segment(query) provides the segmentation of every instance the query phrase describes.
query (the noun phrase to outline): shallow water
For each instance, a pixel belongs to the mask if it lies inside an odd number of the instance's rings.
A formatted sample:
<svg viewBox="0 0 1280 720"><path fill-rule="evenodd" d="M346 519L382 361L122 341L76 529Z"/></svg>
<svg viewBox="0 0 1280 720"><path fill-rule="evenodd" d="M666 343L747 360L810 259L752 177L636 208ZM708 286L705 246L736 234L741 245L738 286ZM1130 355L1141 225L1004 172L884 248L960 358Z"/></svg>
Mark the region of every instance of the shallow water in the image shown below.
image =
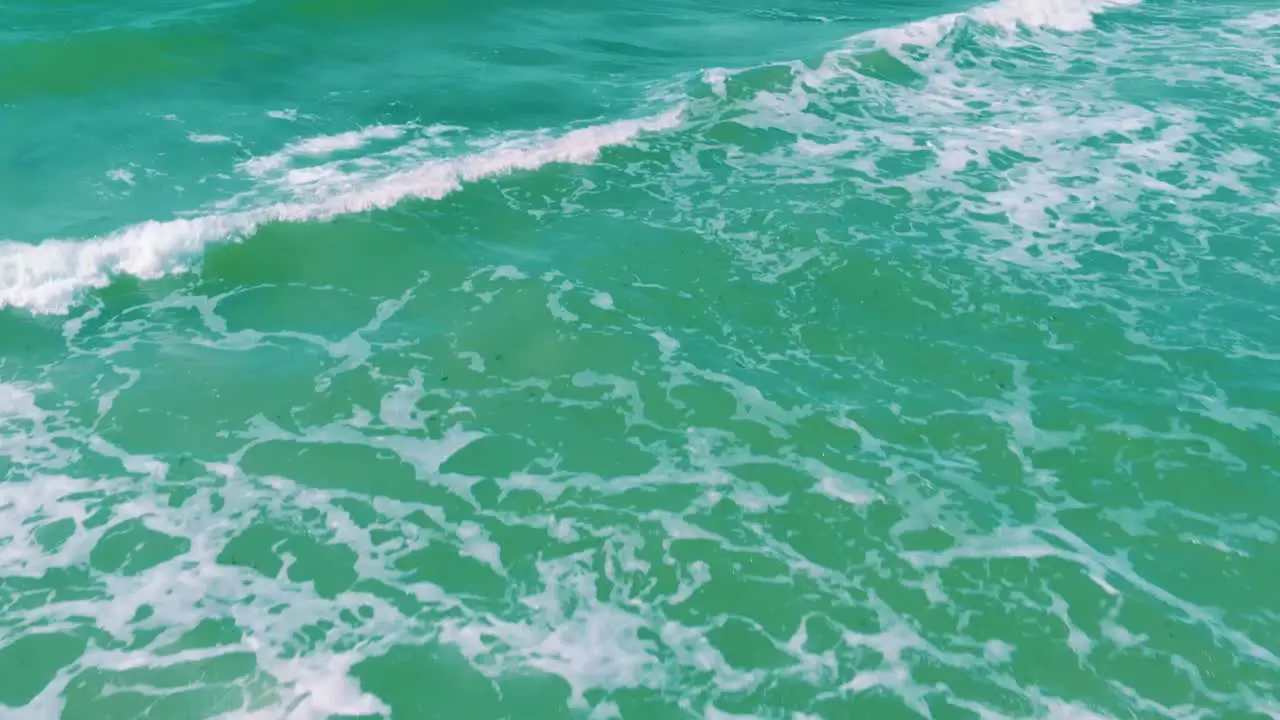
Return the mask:
<svg viewBox="0 0 1280 720"><path fill-rule="evenodd" d="M1001 0L995 3L650 2L621 4L292 0L120 3L27 0L7 7L0 37L0 560L0 716L86 718L1046 718L1280 718L1280 289L1280 66L1280 12L1261 0Z"/></svg>

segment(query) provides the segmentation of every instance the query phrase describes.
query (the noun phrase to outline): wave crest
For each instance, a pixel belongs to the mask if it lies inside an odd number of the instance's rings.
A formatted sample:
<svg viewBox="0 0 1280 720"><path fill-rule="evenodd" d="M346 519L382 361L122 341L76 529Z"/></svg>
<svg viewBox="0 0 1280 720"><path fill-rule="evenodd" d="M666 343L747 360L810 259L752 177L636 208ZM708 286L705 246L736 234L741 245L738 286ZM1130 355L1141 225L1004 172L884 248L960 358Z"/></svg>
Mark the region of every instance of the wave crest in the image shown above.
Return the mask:
<svg viewBox="0 0 1280 720"><path fill-rule="evenodd" d="M327 221L337 216L387 208L405 199L439 199L468 183L517 171L528 171L553 163L590 164L604 148L628 143L643 133L671 129L681 122L682 108L677 107L662 114L581 128L556 137L504 140L485 150L452 158L430 160L376 177L335 173L319 184L311 183L306 198L242 210L136 224L106 236L86 240L54 239L35 244L8 241L0 243L0 308L17 307L39 314L64 314L83 291L108 285L112 277L126 275L150 280L188 269L187 261L211 243L242 238L268 222ZM254 168L263 172L283 168L294 155L349 148L352 144L315 140L298 142Z"/></svg>

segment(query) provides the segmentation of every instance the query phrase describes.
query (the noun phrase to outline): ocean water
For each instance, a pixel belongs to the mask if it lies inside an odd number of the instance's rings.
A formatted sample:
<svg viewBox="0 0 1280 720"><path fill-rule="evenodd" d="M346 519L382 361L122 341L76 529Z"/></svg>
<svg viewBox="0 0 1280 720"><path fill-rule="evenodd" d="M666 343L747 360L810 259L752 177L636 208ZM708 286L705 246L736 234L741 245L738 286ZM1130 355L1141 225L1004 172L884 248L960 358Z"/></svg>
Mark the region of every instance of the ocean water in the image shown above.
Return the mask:
<svg viewBox="0 0 1280 720"><path fill-rule="evenodd" d="M1280 7L1263 0L791 0L442 2L438 0L15 0L0 7L0 718L11 718L892 719L1280 718Z"/></svg>

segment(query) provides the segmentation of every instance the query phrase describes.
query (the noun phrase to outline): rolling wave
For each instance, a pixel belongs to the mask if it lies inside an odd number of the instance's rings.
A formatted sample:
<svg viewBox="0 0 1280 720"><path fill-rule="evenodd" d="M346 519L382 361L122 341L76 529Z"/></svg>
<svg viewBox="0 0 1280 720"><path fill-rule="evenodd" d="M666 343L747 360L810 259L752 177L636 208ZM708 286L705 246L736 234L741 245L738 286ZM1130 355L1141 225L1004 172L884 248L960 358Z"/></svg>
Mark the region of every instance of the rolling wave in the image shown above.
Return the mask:
<svg viewBox="0 0 1280 720"><path fill-rule="evenodd" d="M388 152L389 158L358 158L352 171L339 161L297 168L298 159L319 158L363 148L370 142L399 140L410 134L420 139L433 131L404 126L375 126L337 134L295 140L273 154L252 158L238 168L268 188L284 189L291 197L283 201L276 199L242 209L229 209L242 199L234 197L195 217L146 221L104 236L88 239L49 239L35 244L17 241L0 242L0 307L21 308L36 314L65 314L86 290L108 286L113 276L128 275L148 280L188 270L208 244L243 238L265 223L323 221L342 215L386 208L406 199L439 199L467 183L516 171L530 171L551 163L592 163L604 148L631 142L641 135L673 129L681 124L682 107L677 101L672 109L648 117L586 127L555 136L548 133L505 137L476 152L448 158L422 157L412 142ZM1141 0L1002 0L962 13L942 15L896 27L870 31L850 39L851 45L899 53L908 45L934 47L963 20L1010 31L1021 29L1075 32L1092 29L1094 15L1111 8L1135 4Z"/></svg>

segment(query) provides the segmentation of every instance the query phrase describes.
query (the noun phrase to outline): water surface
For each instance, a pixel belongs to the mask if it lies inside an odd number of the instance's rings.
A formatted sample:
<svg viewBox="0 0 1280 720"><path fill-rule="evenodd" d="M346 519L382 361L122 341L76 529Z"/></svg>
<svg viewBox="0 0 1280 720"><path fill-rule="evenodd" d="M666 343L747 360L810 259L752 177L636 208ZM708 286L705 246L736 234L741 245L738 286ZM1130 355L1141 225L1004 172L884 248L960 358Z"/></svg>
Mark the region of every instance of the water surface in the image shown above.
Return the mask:
<svg viewBox="0 0 1280 720"><path fill-rule="evenodd" d="M880 718L1280 718L1280 316L1280 128L1280 12L1263 0L1103 0L690 2L233 0L220 2L23 0L5 7L0 62L0 715L27 718Z"/></svg>

